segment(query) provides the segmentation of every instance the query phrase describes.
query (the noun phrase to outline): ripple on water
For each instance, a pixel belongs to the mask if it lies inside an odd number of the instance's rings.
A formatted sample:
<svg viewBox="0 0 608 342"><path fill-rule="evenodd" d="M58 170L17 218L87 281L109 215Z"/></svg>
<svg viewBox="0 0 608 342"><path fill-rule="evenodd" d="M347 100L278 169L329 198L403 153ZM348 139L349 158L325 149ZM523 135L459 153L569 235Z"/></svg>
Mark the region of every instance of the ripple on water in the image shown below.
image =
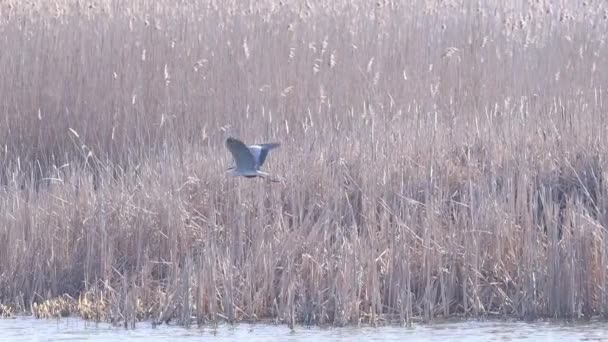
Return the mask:
<svg viewBox="0 0 608 342"><path fill-rule="evenodd" d="M101 323L86 322L77 318L65 318L58 320L39 320L29 317L20 317L13 319L0 319L0 329L3 341L9 342L34 341L80 341L101 342L112 341L151 342L172 340L191 341L211 340L215 342L224 341L245 341L249 342L266 341L335 341L339 340L358 341L437 341L442 342L463 340L476 342L489 341L608 341L608 331L602 322L577 324L537 322L533 323L494 321L470 321L437 323L429 325L417 325L413 328L406 328L390 326L377 328L365 327L320 328L316 327L297 327L295 333L283 325L257 324L239 324L232 326L223 324L216 327L190 328L162 325L154 328L148 323L138 323L136 329L130 330Z"/></svg>

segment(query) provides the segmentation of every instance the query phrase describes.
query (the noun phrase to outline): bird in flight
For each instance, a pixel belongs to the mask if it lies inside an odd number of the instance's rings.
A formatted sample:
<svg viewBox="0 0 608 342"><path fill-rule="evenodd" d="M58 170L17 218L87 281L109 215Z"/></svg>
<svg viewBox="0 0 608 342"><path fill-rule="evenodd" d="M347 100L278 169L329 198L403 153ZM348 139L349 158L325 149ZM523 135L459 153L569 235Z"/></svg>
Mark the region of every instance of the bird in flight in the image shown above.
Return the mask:
<svg viewBox="0 0 608 342"><path fill-rule="evenodd" d="M229 137L226 141L226 146L231 153L235 162L235 166L228 169L228 173L233 176L243 176L248 178L259 177L268 177L270 174L260 171L259 169L263 164L269 152L281 145L278 143L256 144L250 145L246 145L241 141L235 138Z"/></svg>

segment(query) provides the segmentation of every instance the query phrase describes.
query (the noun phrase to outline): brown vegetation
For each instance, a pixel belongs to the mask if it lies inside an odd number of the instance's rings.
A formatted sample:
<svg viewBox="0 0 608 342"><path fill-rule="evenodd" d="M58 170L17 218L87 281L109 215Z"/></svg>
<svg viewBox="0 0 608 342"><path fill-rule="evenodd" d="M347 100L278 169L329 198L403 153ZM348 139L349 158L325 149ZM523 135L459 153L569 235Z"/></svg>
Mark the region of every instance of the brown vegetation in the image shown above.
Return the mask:
<svg viewBox="0 0 608 342"><path fill-rule="evenodd" d="M169 1L8 1L0 6L0 313L30 311L41 317L70 314L125 324L142 319L183 323L272 319L289 323L352 324L453 316L514 315L523 319L542 317L576 318L608 314L608 253L606 185L607 125L607 13L602 2L566 3L562 8L543 1L521 1L512 6L498 1L413 1L406 5L389 1L320 2L280 1L225 2ZM223 141L231 134L248 142L278 140L283 146L269 157L265 170L286 177L284 184L226 177L223 170L231 162Z"/></svg>

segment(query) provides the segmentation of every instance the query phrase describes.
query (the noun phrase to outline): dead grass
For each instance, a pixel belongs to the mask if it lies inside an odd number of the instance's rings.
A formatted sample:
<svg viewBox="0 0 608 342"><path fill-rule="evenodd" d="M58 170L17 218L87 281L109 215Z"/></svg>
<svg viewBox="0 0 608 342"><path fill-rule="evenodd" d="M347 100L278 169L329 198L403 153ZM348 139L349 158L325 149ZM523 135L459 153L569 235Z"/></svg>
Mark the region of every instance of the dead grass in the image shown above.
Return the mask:
<svg viewBox="0 0 608 342"><path fill-rule="evenodd" d="M256 1L249 5L134 0L121 8L114 2L73 2L59 1L4 2L0 7L0 163L0 313L30 311L42 317L70 314L127 325L143 318L181 323L275 319L280 322L336 325L391 322L454 316L514 315L523 319L542 317L576 318L607 315L606 285L608 260L606 178L606 53L607 12L601 3L551 5L542 1L511 6L491 1L478 6L466 1L416 1L408 6L388 1L322 2L315 3ZM229 134L250 141L280 140L282 147L270 156L267 170L288 178L284 184L226 177L223 172L230 159L222 143Z"/></svg>

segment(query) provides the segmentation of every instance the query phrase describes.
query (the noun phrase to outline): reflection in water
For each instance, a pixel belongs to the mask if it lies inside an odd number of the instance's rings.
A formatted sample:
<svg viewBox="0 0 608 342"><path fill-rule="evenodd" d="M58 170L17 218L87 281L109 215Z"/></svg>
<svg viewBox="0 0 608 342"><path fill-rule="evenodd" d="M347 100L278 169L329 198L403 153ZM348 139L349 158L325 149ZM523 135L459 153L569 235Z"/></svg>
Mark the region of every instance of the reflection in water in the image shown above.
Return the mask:
<svg viewBox="0 0 608 342"><path fill-rule="evenodd" d="M338 340L359 341L461 341L515 341L519 340L538 341L575 341L579 340L608 341L608 331L601 322L583 324L533 323L490 321L483 322L475 321L440 323L428 325L417 325L413 328L390 327L370 328L356 328L352 327L338 328L297 327L294 333L284 325L253 324L221 325L216 328L185 328L164 325L154 328L148 323L139 323L134 331L115 327L106 324L86 322L77 318L72 318L57 320L38 320L27 317L20 317L15 319L0 319L0 340L8 342L21 341L89 341L94 342L117 341L141 341L150 342L177 339L181 341L245 341L249 342L264 341L334 341Z"/></svg>

